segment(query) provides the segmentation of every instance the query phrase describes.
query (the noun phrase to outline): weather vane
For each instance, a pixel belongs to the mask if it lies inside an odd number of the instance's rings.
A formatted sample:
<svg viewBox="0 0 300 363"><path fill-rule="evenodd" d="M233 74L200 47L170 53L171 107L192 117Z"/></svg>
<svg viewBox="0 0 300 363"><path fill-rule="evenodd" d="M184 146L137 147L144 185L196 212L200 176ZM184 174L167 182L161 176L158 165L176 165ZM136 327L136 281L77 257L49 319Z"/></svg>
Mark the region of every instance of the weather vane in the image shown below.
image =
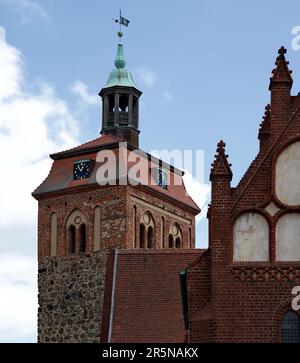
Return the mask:
<svg viewBox="0 0 300 363"><path fill-rule="evenodd" d="M121 9L120 12L119 19L112 19L117 23L119 23L120 27L118 34L120 41L121 44L123 34L122 30L122 26L124 26L128 27L130 21L127 19L123 17L122 18Z"/></svg>

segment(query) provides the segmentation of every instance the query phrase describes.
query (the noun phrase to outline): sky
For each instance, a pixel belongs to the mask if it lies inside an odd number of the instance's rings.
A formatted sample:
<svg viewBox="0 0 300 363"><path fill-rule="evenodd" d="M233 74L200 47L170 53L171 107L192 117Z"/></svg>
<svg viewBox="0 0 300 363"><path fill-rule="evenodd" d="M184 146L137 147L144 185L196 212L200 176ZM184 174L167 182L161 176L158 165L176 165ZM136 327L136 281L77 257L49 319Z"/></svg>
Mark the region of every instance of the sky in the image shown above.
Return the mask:
<svg viewBox="0 0 300 363"><path fill-rule="evenodd" d="M75 0L0 0L0 231L0 342L36 342L37 290L36 282L37 204L30 194L48 174L51 164L48 155L98 137L100 129L101 104L97 94L104 85L112 68L116 52L118 28L113 20L122 8L123 16L130 20L129 27L124 30L124 44L127 67L132 73L136 84L143 91L140 108L140 147L147 152L158 150L202 150L204 157L203 178L197 179L194 170L187 170L186 187L203 211L197 220L197 247L207 246L207 225L205 211L210 198L209 172L218 141L224 139L234 175L232 185L236 185L257 153L258 147L257 136L265 105L269 102L269 81L279 46L284 45L287 49L294 80L293 94L297 94L300 87L300 51L293 44L295 27L300 25L300 2L291 0L286 1L283 7L280 0L249 1L229 0L154 0L150 1L130 0L125 1Z"/></svg>

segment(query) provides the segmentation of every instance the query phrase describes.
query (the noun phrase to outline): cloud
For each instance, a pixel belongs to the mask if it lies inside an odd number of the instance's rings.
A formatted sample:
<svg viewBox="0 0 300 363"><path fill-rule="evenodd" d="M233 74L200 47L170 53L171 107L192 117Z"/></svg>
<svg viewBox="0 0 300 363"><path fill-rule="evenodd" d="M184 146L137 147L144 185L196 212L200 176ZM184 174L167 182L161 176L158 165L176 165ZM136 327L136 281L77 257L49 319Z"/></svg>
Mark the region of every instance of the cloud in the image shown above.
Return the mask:
<svg viewBox="0 0 300 363"><path fill-rule="evenodd" d="M56 97L54 89L48 85L40 82L35 93L29 93L23 90L24 76L24 67L20 51L5 42L4 29L0 27L0 55L0 83L6 87L0 87L0 163L1 167L0 192L1 201L0 206L0 227L19 223L28 223L32 224L36 217L36 203L30 195L34 188L38 186L49 171L51 164L49 153L71 147L77 144L78 123L64 101Z"/></svg>
<svg viewBox="0 0 300 363"><path fill-rule="evenodd" d="M5 37L5 29L0 27L0 95L0 164L1 168L0 189L0 290L0 342L24 342L36 340L37 295L36 276L37 267L35 257L22 257L22 253L34 253L36 241L37 202L32 198L31 193L42 181L47 175L52 165L48 155L52 152L69 148L78 144L78 137L79 124L65 102L57 97L53 88L45 83L32 81L24 76L25 72L23 57L20 51L6 42ZM24 87L25 83L31 87L35 83L35 91L27 92ZM28 248L23 248L24 242Z"/></svg>
<svg viewBox="0 0 300 363"><path fill-rule="evenodd" d="M155 72L143 66L141 67L139 67L136 72L140 80L149 88L153 87L156 81L156 77L157 79Z"/></svg>
<svg viewBox="0 0 300 363"><path fill-rule="evenodd" d="M20 342L29 341L35 341L37 326L37 273L37 265L36 260L32 257L0 254L0 323L0 342L10 342L15 341Z"/></svg>
<svg viewBox="0 0 300 363"><path fill-rule="evenodd" d="M166 91L164 91L163 90L162 95L165 100L165 101L169 102L173 102L174 100L174 99L170 92Z"/></svg>
<svg viewBox="0 0 300 363"><path fill-rule="evenodd" d="M12 47L7 46L6 39L6 33L4 28L0 26L0 84L2 85L0 88L0 102L9 97L20 94L20 84L22 79L21 68L21 56L20 52L16 49Z"/></svg>
<svg viewBox="0 0 300 363"><path fill-rule="evenodd" d="M184 182L187 192L192 198L199 207L201 210L201 212L196 218L197 223L199 220L206 218L207 210L210 199L211 188L209 184L202 183L198 180L192 176L192 174L188 172L185 172L185 174L183 178Z"/></svg>
<svg viewBox="0 0 300 363"><path fill-rule="evenodd" d="M1 2L6 4L10 6L13 10L15 12L21 17L21 22L26 23L30 21L33 17L38 17L43 19L44 20L48 21L49 17L47 13L44 9L39 3L39 2L32 0L0 0Z"/></svg>
<svg viewBox="0 0 300 363"><path fill-rule="evenodd" d="M25 251L22 244L27 243L27 253L34 248L36 241L36 229L37 203L31 196L31 192L40 184L50 170L51 162L48 155L52 152L69 148L78 144L78 123L66 103L55 95L55 90L46 83L39 82L34 92L26 92L23 85L34 83L24 77L25 69L22 55L20 51L7 43L5 37L5 29L0 27L0 94L0 164L1 168L0 189L0 227L1 231L0 254L0 342L23 342L36 340L37 295L36 276L37 267L35 258L22 256L8 251L17 250L19 254Z"/></svg>
<svg viewBox="0 0 300 363"><path fill-rule="evenodd" d="M88 104L90 105L94 105L99 104L99 98L97 95L91 94L88 92L88 88L86 84L80 81L76 81L71 87L72 92L78 95L79 95L83 102Z"/></svg>

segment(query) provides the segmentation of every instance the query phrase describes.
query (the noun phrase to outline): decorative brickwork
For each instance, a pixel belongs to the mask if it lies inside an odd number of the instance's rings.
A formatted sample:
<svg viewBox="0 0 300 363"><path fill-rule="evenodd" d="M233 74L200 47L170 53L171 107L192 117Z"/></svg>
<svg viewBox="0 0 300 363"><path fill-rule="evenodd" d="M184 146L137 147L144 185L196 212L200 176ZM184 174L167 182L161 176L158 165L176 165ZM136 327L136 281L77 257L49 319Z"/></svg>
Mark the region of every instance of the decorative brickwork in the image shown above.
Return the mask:
<svg viewBox="0 0 300 363"><path fill-rule="evenodd" d="M223 142L219 143L215 160L212 166L211 177L212 189L211 204L208 215L209 221L209 261L204 266L201 258L188 268L187 277L190 320L189 341L194 342L210 341L219 342L282 342L281 326L284 314L291 309L292 295L292 288L300 283L300 262L298 258L298 247L293 245L293 228L288 229L283 222L280 231L276 227L281 217L287 214L294 214L285 223L290 223L296 231L294 215L300 212L300 206L286 204L279 200L276 190L279 182L278 173L282 179L280 187L291 188L298 196L300 189L297 180L297 169L292 166L297 164L297 150L286 154L285 158L291 158L277 174L276 181L276 166L279 155L289 146L300 140L300 114L299 110L300 96L291 96L290 92L293 81L285 56L286 51L282 46L279 53L270 83L271 104L267 106L263 122L259 130L260 149L256 157L237 186L231 187L231 170L227 161ZM240 256L255 256L251 261L238 261L239 256L234 260L235 223L240 216L243 217L237 227L236 233L239 237L241 252ZM251 248L259 248L259 244L251 243L251 239L255 234L264 241L267 239L269 253L265 255L258 251L252 251ZM255 228L253 215L264 221L260 226L264 226L262 235L260 230ZM284 180L287 174L283 169L291 165L290 173L294 180ZM276 252L280 238L281 246L280 255ZM288 261L285 256L293 256L294 261ZM210 283L210 290L202 288ZM203 315L207 317L205 323L201 320ZM207 273L207 266L210 266L210 274ZM202 295L205 291L204 305ZM195 284L195 280L202 283ZM206 282L201 279L206 277ZM291 248L295 249L287 252Z"/></svg>

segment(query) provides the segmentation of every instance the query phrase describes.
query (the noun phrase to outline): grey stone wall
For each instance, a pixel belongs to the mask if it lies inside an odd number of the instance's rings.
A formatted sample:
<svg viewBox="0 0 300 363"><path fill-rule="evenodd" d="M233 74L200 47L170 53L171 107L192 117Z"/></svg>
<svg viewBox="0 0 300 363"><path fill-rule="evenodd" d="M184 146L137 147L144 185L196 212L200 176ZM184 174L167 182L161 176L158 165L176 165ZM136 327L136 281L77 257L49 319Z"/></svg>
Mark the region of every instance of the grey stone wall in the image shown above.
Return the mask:
<svg viewBox="0 0 300 363"><path fill-rule="evenodd" d="M91 255L87 255L70 257L60 257L48 258L39 264L38 284L39 288L38 333L38 342L63 342L67 343L84 342L100 342L100 337L106 270L107 254L103 252L98 252Z"/></svg>

